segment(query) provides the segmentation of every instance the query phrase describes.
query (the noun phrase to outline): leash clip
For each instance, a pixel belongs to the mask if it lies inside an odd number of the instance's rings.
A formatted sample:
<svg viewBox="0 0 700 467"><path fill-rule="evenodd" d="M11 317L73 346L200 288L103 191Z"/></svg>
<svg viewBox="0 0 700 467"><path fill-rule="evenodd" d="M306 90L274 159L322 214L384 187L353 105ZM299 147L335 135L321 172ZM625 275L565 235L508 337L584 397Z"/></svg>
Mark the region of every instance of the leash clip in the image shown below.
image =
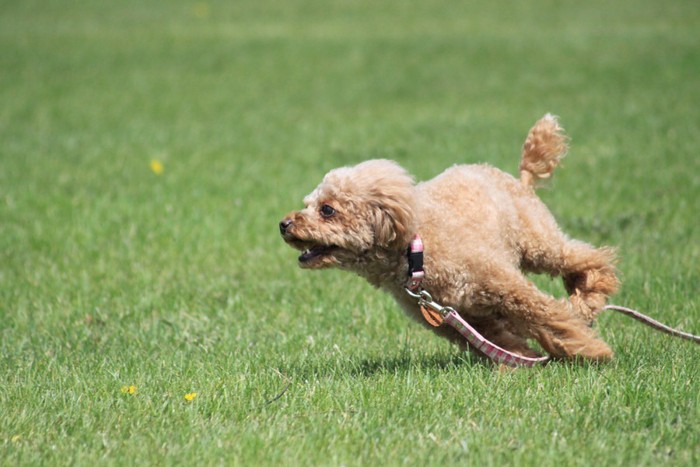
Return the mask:
<svg viewBox="0 0 700 467"><path fill-rule="evenodd" d="M417 299L419 306L428 308L437 313L444 318L447 314L454 310L453 308L441 305L434 301L430 293L424 289L421 289L416 292L411 291L407 286L405 289L408 294L413 298Z"/></svg>

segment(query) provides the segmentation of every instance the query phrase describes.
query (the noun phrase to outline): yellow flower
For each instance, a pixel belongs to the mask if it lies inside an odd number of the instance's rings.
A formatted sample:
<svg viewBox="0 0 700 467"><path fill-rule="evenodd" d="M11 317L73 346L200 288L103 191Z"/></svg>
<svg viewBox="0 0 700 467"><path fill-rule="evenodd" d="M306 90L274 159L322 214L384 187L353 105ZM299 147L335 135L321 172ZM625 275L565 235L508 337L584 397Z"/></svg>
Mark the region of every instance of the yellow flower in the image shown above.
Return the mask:
<svg viewBox="0 0 700 467"><path fill-rule="evenodd" d="M196 4L195 4L193 8L193 12L196 17L200 19L204 19L208 17L209 15L210 9L208 4L206 3L201 2Z"/></svg>
<svg viewBox="0 0 700 467"><path fill-rule="evenodd" d="M137 387L133 385L129 385L131 386L124 386L121 388L121 392L124 394L128 394L132 395L136 393L137 389Z"/></svg>
<svg viewBox="0 0 700 467"><path fill-rule="evenodd" d="M157 175L159 175L163 172L164 168L163 164L158 160L157 159L153 159L150 163L150 167L153 172Z"/></svg>
<svg viewBox="0 0 700 467"><path fill-rule="evenodd" d="M194 400L197 396L197 394L196 392L192 392L184 395L185 400L190 401Z"/></svg>

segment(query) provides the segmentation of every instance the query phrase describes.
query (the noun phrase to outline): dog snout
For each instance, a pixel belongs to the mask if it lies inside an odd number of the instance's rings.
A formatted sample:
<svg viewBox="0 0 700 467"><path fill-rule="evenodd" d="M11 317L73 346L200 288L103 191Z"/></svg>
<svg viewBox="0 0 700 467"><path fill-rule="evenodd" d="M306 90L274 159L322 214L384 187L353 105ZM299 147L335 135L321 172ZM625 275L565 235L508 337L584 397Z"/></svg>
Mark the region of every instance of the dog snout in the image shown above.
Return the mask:
<svg viewBox="0 0 700 467"><path fill-rule="evenodd" d="M285 218L287 219L283 219L279 224L279 227L281 235L285 235L289 226L294 222L289 218Z"/></svg>

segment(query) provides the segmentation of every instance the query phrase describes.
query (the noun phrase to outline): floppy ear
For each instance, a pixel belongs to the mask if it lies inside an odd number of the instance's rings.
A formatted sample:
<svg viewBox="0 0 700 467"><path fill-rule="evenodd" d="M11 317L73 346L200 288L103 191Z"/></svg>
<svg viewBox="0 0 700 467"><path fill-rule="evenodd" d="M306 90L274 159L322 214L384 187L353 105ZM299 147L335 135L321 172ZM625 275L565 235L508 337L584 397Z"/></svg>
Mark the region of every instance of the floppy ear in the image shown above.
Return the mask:
<svg viewBox="0 0 700 467"><path fill-rule="evenodd" d="M379 246L391 249L405 249L415 233L415 204L413 188L410 178L402 180L393 180L394 183L379 184L372 189L371 203L373 214L373 223L375 234L375 243Z"/></svg>
<svg viewBox="0 0 700 467"><path fill-rule="evenodd" d="M361 194L364 204L368 208L366 212L374 234L374 245L381 247L397 250L406 248L415 232L415 195L412 177L401 167L393 161L379 159L367 161L356 166L353 170L352 180L355 185L356 192Z"/></svg>
<svg viewBox="0 0 700 467"><path fill-rule="evenodd" d="M391 200L385 199L382 204L375 206L373 213L374 217L373 221L375 234L375 242L378 246L395 250L405 249L409 243L415 232L414 221L414 215L412 206L395 203Z"/></svg>

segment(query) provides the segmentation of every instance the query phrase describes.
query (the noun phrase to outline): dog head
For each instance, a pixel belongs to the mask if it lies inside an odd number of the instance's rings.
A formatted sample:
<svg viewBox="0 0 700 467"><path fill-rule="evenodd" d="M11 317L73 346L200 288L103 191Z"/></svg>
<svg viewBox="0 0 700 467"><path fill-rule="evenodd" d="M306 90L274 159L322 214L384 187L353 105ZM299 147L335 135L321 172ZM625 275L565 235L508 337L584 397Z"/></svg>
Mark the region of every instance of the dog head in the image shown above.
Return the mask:
<svg viewBox="0 0 700 467"><path fill-rule="evenodd" d="M279 224L283 239L291 246L302 251L298 261L301 267L314 269L336 267L351 269L360 257L377 256L378 252L404 251L415 231L415 206L413 181L410 175L396 163L388 160L371 160L352 167L345 167L333 170L326 175L321 183L314 191L304 198L305 208L287 215Z"/></svg>

